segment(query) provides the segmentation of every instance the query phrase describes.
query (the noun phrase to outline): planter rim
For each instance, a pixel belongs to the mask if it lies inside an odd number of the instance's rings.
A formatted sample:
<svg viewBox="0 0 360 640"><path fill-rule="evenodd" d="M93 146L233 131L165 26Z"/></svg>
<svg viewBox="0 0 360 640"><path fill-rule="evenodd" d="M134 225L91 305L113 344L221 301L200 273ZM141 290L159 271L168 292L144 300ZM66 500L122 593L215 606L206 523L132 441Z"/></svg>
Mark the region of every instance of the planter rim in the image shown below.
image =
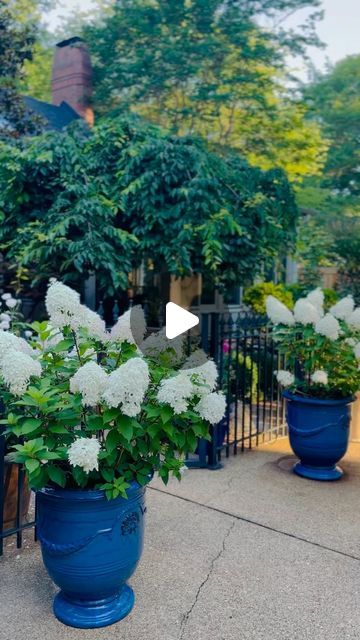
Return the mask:
<svg viewBox="0 0 360 640"><path fill-rule="evenodd" d="M43 494L51 498L66 500L87 501L98 501L106 499L105 490L99 489L76 489L56 488L51 486L47 486L35 491L38 493ZM143 487L137 481L133 480L126 492L130 495ZM123 496L118 496L118 497L108 502L113 502L117 500L124 500Z"/></svg>
<svg viewBox="0 0 360 640"><path fill-rule="evenodd" d="M356 399L354 395L350 395L343 398L333 399L335 398L322 398L308 397L304 397L298 394L285 390L282 394L284 398L301 403L306 404L310 404L324 406L338 406L352 403Z"/></svg>

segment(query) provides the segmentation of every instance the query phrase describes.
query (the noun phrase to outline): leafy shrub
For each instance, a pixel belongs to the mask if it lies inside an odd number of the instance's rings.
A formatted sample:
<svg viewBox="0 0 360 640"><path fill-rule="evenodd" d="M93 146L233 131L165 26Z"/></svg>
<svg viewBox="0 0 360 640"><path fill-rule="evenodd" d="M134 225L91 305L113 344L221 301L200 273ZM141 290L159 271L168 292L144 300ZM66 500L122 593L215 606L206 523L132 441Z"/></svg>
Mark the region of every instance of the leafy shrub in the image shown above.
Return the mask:
<svg viewBox="0 0 360 640"><path fill-rule="evenodd" d="M224 350L224 366L221 385L224 392L228 393L228 385L230 388L230 394L239 398L244 397L244 399L253 399L257 397L257 392L259 376L257 364L251 359L250 355L245 356L241 353L237 354L238 362L236 362L236 351L232 349L231 353Z"/></svg>
<svg viewBox="0 0 360 640"><path fill-rule="evenodd" d="M271 295L279 300L291 309L293 306L293 297L291 292L283 284L275 284L272 282L265 282L256 284L246 289L244 295L244 303L252 309L256 313L263 315L266 313L266 309L265 304L267 296Z"/></svg>

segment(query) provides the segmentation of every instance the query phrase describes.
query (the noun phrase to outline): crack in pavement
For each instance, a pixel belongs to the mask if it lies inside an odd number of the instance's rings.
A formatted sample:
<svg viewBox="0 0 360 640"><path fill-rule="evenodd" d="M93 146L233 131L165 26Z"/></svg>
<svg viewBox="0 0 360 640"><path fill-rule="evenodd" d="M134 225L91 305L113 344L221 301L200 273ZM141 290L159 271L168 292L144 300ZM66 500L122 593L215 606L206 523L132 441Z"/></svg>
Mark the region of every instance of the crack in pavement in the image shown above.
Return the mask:
<svg viewBox="0 0 360 640"><path fill-rule="evenodd" d="M187 624L192 613L198 601L200 595L203 589L210 578L213 572L216 563L225 551L225 547L226 541L229 537L236 523L236 520L233 520L230 526L225 533L223 539L221 548L214 558L212 559L207 573L204 579L201 583L197 590L194 601L188 610L184 615L181 624L180 631L179 640L183 640Z"/></svg>
<svg viewBox="0 0 360 640"><path fill-rule="evenodd" d="M223 510L207 503L202 503L186 497L171 493L155 487L149 486L148 489L189 503L229 517L263 529L275 533L279 534L310 545L339 555L353 560L360 561L360 556L355 555L348 552L333 548L302 536L285 531L277 528L228 511Z"/></svg>

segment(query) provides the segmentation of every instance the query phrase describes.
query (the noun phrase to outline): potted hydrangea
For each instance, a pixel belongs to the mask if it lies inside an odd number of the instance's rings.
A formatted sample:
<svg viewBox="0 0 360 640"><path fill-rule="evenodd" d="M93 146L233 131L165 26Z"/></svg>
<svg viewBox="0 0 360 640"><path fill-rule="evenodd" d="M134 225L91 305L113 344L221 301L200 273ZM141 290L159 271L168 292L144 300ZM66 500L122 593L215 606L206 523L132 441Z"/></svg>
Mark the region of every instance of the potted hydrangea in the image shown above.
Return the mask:
<svg viewBox="0 0 360 640"><path fill-rule="evenodd" d="M287 402L287 419L290 443L294 452L301 460L294 466L294 472L303 477L319 480L335 480L341 477L343 472L337 465L347 450L349 435L350 407L360 386L360 307L356 308L351 296L342 299L325 312L323 292L319 288L296 302L293 311L270 295L266 300L267 313L274 326L273 335L280 352L286 357L287 369L276 372L278 382L286 389L283 394Z"/></svg>
<svg viewBox="0 0 360 640"><path fill-rule="evenodd" d="M203 353L196 352L186 359L183 352L181 339L167 341L163 331L144 339L146 328L143 312L139 307L123 315L110 332L106 331L103 319L80 303L79 294L56 280L49 287L46 299L49 322L33 323L33 335L30 344L8 332L0 332L0 377L7 414L5 421L7 433L22 440L14 446L11 460L24 465L31 485L37 492L37 525L44 563L50 575L61 590L54 600L55 615L66 624L82 628L106 626L126 616L133 606L134 594L126 582L135 570L142 551L145 507L144 502L145 487L156 471L166 484L170 474L180 479L186 453L195 450L198 437L208 437L209 427L222 419L225 409L224 395L216 392L217 370L213 361L205 359Z"/></svg>

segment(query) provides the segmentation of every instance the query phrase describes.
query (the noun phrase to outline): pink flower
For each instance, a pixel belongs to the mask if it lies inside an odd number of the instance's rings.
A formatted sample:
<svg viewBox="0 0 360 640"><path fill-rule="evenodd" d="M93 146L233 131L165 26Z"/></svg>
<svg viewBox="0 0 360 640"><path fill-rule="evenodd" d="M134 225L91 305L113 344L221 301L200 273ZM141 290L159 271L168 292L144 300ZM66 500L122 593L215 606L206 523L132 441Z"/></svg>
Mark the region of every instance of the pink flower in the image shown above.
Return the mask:
<svg viewBox="0 0 360 640"><path fill-rule="evenodd" d="M229 340L223 340L222 346L222 350L224 354L226 354L230 352L230 344Z"/></svg>

